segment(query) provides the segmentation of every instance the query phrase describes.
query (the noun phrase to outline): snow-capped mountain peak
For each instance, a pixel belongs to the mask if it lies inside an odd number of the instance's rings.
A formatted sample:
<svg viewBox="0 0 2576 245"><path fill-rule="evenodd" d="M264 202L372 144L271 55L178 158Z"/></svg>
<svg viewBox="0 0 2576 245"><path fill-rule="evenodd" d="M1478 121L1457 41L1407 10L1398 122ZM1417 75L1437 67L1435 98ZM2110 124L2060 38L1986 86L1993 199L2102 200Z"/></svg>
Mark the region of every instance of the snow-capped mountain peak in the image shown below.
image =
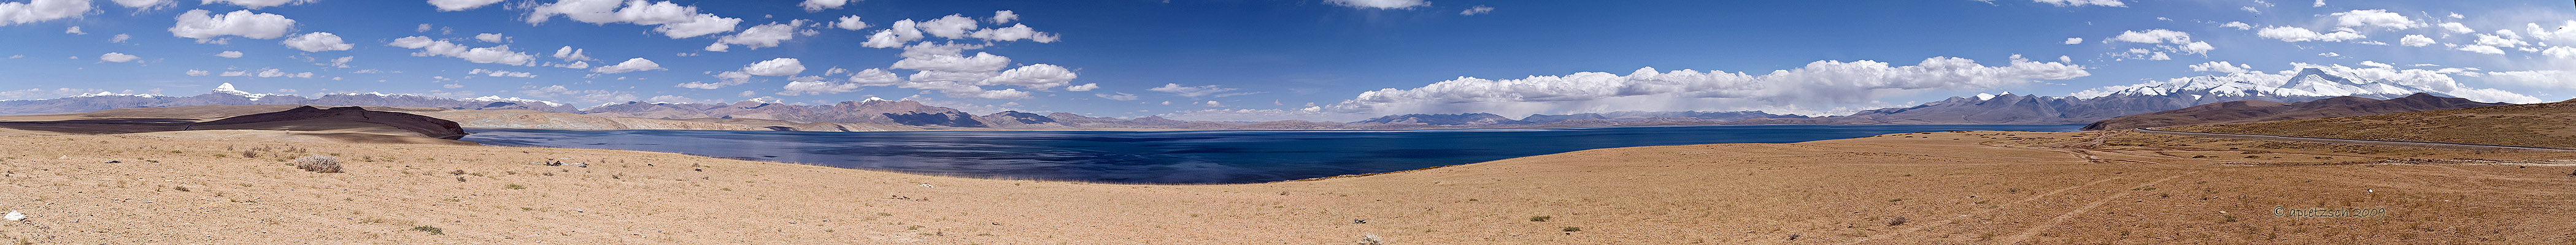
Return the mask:
<svg viewBox="0 0 2576 245"><path fill-rule="evenodd" d="M236 87L229 83L222 83L210 92L213 94L224 94L244 97L253 101L257 101L265 97L278 95L282 94L272 94L252 93L236 89Z"/></svg>
<svg viewBox="0 0 2576 245"><path fill-rule="evenodd" d="M2166 96L2203 95L2217 97L2325 97L2348 96L2372 97L2383 99L2400 97L2417 93L2428 93L2441 96L2451 96L2442 92L2392 81L2381 80L2353 79L2348 75L2340 75L2317 68L2305 68L2296 73L2280 74L2269 74L2261 72L2250 72L2221 75L2189 77L2130 85L2112 86L2077 92L2072 96L2087 99L2118 95L2141 96Z"/></svg>
<svg viewBox="0 0 2576 245"><path fill-rule="evenodd" d="M485 96L481 97L458 99L463 101L486 102L502 102L524 104L543 104L552 107L559 107L565 105L560 103L549 101L526 99L515 97Z"/></svg>

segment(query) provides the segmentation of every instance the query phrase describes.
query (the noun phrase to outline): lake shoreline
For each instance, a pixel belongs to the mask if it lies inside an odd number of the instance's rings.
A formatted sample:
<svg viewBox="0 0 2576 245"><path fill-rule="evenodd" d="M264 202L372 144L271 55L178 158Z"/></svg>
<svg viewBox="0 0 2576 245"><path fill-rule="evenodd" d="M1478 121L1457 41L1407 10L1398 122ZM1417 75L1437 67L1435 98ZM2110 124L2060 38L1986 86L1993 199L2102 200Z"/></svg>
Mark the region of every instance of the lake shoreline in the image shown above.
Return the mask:
<svg viewBox="0 0 2576 245"><path fill-rule="evenodd" d="M499 146L528 146L668 152L721 158L935 175L1142 184L1217 184L1258 183L1389 172L1603 148L1722 143L1790 143L1853 138L1882 134L1966 130L2071 131L2082 125L1759 125L1514 129L1460 129L1385 131L1166 131L1144 132L1079 131L907 131L869 132L703 131L683 130L602 131L510 129L477 129L465 140Z"/></svg>

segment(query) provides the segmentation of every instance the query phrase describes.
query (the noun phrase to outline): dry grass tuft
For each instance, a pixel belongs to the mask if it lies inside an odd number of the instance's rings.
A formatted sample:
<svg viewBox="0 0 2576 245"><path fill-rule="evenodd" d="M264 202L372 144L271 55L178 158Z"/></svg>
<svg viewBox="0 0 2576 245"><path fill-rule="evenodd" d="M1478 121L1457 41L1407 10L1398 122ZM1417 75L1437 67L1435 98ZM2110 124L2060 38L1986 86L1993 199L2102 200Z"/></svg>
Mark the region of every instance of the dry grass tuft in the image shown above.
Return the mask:
<svg viewBox="0 0 2576 245"><path fill-rule="evenodd" d="M301 169L321 173L341 173L343 170L339 160L330 156L314 155L296 159L292 162L295 167Z"/></svg>

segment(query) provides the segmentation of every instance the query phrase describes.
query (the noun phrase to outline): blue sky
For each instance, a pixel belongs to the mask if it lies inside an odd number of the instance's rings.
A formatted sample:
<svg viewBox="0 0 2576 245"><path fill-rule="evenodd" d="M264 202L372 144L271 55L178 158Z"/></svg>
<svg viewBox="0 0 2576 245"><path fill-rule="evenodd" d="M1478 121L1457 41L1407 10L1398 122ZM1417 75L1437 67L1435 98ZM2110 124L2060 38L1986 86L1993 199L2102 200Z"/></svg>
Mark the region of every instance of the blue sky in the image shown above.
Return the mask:
<svg viewBox="0 0 2576 245"><path fill-rule="evenodd" d="M2576 24L2576 5L2561 1L2273 1L1991 0L1855 2L1831 1L1417 1L1403 0L949 1L229 0L0 0L0 66L0 99L34 99L103 92L197 95L223 82L251 92L302 94L377 92L459 97L522 97L585 106L627 101L712 103L758 99L813 104L880 97L917 100L979 112L1007 110L1070 112L1119 118L1152 115L1201 120L1350 120L1394 113L1491 112L1508 116L1630 110L1752 110L1819 115L1900 106L1986 92L2063 96L2104 87L2244 72L2279 73L2301 67L2329 67L2374 78L2447 88L2472 99L2529 103L2575 98L2576 47L2576 34L2558 28ZM556 57L567 46L581 55Z"/></svg>

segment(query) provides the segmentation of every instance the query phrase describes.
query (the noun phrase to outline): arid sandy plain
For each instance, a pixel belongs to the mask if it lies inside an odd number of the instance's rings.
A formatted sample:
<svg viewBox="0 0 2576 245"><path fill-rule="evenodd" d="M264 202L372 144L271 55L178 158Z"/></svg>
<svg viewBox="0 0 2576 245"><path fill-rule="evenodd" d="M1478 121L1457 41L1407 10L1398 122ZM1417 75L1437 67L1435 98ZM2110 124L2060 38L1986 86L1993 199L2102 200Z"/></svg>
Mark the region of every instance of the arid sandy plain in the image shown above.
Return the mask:
<svg viewBox="0 0 2576 245"><path fill-rule="evenodd" d="M2565 244L2576 240L2576 216L2565 215L2576 202L2576 153L2470 151L2184 137L2126 132L1937 132L1785 144L1722 144L1601 149L1374 175L1236 185L1133 185L944 177L631 151L426 144L343 143L340 137L299 132L237 130L91 135L5 129L0 137L0 208L23 213L27 220L0 222L0 240L36 244L1324 244L2096 244L2199 243ZM330 155L344 161L345 173L315 173L288 166L289 158ZM534 165L558 159L588 167Z"/></svg>

